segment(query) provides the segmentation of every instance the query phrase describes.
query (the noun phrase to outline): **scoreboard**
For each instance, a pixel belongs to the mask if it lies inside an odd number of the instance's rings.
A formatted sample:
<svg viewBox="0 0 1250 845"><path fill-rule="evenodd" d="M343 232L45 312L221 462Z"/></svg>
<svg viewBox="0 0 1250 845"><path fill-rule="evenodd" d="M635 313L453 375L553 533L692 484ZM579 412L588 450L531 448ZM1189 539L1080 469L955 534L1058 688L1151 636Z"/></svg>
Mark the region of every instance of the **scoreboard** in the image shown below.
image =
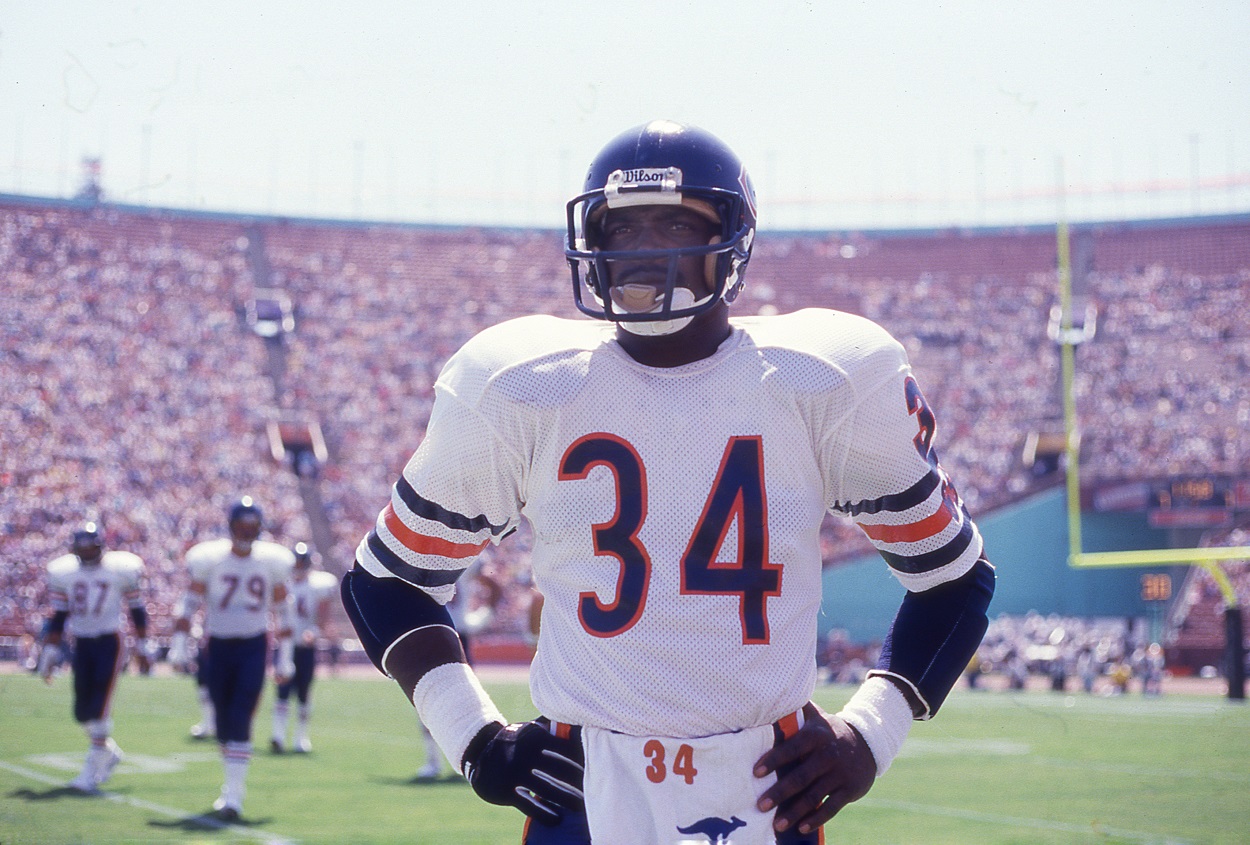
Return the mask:
<svg viewBox="0 0 1250 845"><path fill-rule="evenodd" d="M1096 512L1145 512L1152 528L1198 528L1224 525L1239 513L1250 513L1250 479L1220 475L1187 475L1168 478L1104 484L1088 492L1084 502Z"/></svg>
<svg viewBox="0 0 1250 845"><path fill-rule="evenodd" d="M1155 482L1152 486L1152 506L1148 511L1148 522L1153 528L1191 528L1218 527L1230 521L1238 509L1250 506L1250 483L1222 476L1186 476Z"/></svg>
<svg viewBox="0 0 1250 845"><path fill-rule="evenodd" d="M1156 483L1152 492L1156 508L1169 509L1175 507L1215 507L1236 509L1238 496L1237 483L1228 478L1216 476L1196 476L1172 479L1168 481Z"/></svg>
<svg viewBox="0 0 1250 845"><path fill-rule="evenodd" d="M1172 583L1171 576L1166 573L1148 573L1141 576L1141 597L1143 601L1168 601L1172 595Z"/></svg>

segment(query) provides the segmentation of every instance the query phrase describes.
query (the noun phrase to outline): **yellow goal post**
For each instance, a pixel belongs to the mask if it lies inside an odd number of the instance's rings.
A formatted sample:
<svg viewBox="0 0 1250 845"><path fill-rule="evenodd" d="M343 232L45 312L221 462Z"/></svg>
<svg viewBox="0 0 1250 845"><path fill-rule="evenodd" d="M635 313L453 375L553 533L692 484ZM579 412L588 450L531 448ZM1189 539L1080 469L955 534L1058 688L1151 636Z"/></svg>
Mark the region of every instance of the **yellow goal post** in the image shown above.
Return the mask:
<svg viewBox="0 0 1250 845"><path fill-rule="evenodd" d="M1077 568L1118 567L1143 567L1165 565L1199 565L1208 571L1221 591L1227 606L1236 608L1239 603L1234 587L1220 561L1250 559L1250 546L1240 546L1087 552L1082 549L1079 458L1081 436L1076 411L1074 382L1076 346L1089 338L1084 329L1074 327L1072 318L1071 263L1069 229L1062 215L1057 228L1058 265L1060 292L1060 323L1056 339L1061 348L1061 365L1064 407L1067 512L1069 541L1069 566Z"/></svg>
<svg viewBox="0 0 1250 845"><path fill-rule="evenodd" d="M1250 546L1237 546L1084 552L1082 542L1079 461L1081 435L1076 410L1074 380L1076 346L1092 337L1087 314L1086 325L1074 327L1069 228L1063 208L1063 177L1060 163L1060 211L1057 228L1057 250L1060 297L1058 323L1053 332L1054 339L1060 344L1066 469L1066 497L1069 543L1068 566L1078 569L1110 567L1140 567L1182 565L1204 567L1221 591L1225 604L1225 650L1229 700L1245 700L1245 654L1241 613L1236 589L1222 563L1226 561L1250 559Z"/></svg>

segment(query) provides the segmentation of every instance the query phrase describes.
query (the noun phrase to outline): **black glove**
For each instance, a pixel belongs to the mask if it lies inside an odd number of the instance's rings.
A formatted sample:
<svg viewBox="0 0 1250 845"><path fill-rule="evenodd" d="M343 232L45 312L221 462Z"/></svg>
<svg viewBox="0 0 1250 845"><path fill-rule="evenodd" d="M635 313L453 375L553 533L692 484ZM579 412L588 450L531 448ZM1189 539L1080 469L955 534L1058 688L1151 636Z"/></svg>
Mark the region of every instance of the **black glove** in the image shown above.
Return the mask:
<svg viewBox="0 0 1250 845"><path fill-rule="evenodd" d="M544 719L505 726L495 723L482 728L465 751L462 769L467 780L477 795L489 803L514 807L545 825L553 826L559 823L565 810L579 810L584 807L583 785L584 755L579 738L560 738L549 731L548 721Z"/></svg>

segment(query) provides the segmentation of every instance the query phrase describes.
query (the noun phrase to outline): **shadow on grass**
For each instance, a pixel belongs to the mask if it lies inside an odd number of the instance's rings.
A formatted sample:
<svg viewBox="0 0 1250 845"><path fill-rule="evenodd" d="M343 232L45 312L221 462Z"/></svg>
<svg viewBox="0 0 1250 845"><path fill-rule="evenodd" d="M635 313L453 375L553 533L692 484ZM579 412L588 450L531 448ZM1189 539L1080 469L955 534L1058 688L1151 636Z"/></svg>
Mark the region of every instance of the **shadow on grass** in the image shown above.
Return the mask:
<svg viewBox="0 0 1250 845"><path fill-rule="evenodd" d="M469 788L467 783L461 776L450 774L432 778L415 776L407 777L385 777L377 776L369 778L370 783L392 786L408 786L420 788L435 788L458 787Z"/></svg>
<svg viewBox="0 0 1250 845"><path fill-rule="evenodd" d="M99 794L85 793L67 786L57 786L43 791L26 788L17 789L9 793L9 797L22 800L33 801L59 800L63 798L78 799L88 799L100 797Z"/></svg>
<svg viewBox="0 0 1250 845"><path fill-rule="evenodd" d="M196 832L213 831L237 827L247 828L266 825L274 820L270 818L257 818L241 817L234 821L228 822L217 817L212 810L202 814L169 820L148 820L148 827L169 831Z"/></svg>
<svg viewBox="0 0 1250 845"><path fill-rule="evenodd" d="M148 821L149 827L165 830L189 832L215 831L235 827L246 827L263 826L273 821L273 818L254 818L244 817L228 822L217 817L214 811L210 810L204 813L170 820L153 819ZM104 798L101 793L85 793L67 786L57 786L46 790L35 790L28 788L20 788L8 793L8 797L13 799L37 802L65 799L76 800L86 800Z"/></svg>

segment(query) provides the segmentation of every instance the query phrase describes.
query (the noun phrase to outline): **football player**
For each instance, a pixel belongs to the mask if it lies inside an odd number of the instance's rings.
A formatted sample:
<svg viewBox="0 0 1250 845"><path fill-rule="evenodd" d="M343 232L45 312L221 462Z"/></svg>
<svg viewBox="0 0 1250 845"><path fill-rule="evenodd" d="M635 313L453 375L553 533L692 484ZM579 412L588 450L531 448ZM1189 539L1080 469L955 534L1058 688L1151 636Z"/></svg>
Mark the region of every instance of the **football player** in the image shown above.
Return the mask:
<svg viewBox="0 0 1250 845"><path fill-rule="evenodd" d="M189 733L193 740L211 740L215 738L216 717L208 682L208 659L207 650L202 643L197 649L194 661L194 673L197 702L200 708L200 720L190 728ZM185 669L188 665L185 657L180 664ZM176 615L182 617L184 613L180 612Z"/></svg>
<svg viewBox="0 0 1250 845"><path fill-rule="evenodd" d="M143 561L133 553L115 550L105 551L102 534L97 524L89 522L72 534L71 551L48 563L48 593L53 611L38 670L47 683L51 683L66 630L72 637L73 714L90 739L90 747L80 774L69 783L69 787L86 794L94 793L108 780L123 755L112 736L111 702L116 678L125 662L120 634L124 607L128 609L136 636L135 651L141 661L148 659L147 614L142 593Z"/></svg>
<svg viewBox="0 0 1250 845"><path fill-rule="evenodd" d="M214 705L216 737L223 757L224 785L212 808L221 820L233 822L241 817L247 775L252 752L252 720L265 683L270 617L278 637L274 672L279 684L294 676L293 647L285 611L286 584L294 564L293 552L276 543L259 539L263 524L262 510L246 495L230 507L226 518L230 537L198 543L187 551L185 558L191 581L182 603L182 614L176 621L171 654L184 655L194 615L202 609L207 656L207 685Z"/></svg>
<svg viewBox="0 0 1250 845"><path fill-rule="evenodd" d="M867 318L816 308L771 317L730 317L730 306L742 291L756 229L755 193L740 159L715 136L693 127L658 120L618 135L590 163L582 192L568 203L566 249L577 306L596 322L531 315L484 330L452 356L437 380L430 425L343 581L344 602L372 661L402 687L444 752L484 801L515 806L541 824L526 824L525 843L668 843L693 833L739 844L821 842L821 827L886 773L913 723L935 715L984 634L994 579L979 533L934 451L936 421L899 342ZM471 558L509 535L523 518L534 525L533 575L545 601L529 685L540 719L509 725L467 665L445 606ZM821 587L820 524L827 511L856 521L906 590L875 669L839 713L825 713L813 703Z"/></svg>
<svg viewBox="0 0 1250 845"><path fill-rule="evenodd" d="M204 644L197 641L192 648L191 632L187 632L188 636L180 636L177 631L171 641L171 646L165 658L177 672L193 674L196 688L196 696L200 711L200 720L189 729L190 738L197 741L214 739L216 718L208 685L208 655ZM173 616L175 620L189 616L185 603L185 593L173 607Z"/></svg>
<svg viewBox="0 0 1250 845"><path fill-rule="evenodd" d="M309 753L312 747L308 732L311 709L310 693L315 674L317 643L322 636L332 636L332 602L337 598L338 578L333 574L314 566L314 552L302 541L294 546L294 568L287 584L287 615L290 621L294 672L291 678L277 684L276 699L274 704L271 749L275 753L285 752L290 710L290 697L294 691L298 705L293 748L296 753Z"/></svg>

